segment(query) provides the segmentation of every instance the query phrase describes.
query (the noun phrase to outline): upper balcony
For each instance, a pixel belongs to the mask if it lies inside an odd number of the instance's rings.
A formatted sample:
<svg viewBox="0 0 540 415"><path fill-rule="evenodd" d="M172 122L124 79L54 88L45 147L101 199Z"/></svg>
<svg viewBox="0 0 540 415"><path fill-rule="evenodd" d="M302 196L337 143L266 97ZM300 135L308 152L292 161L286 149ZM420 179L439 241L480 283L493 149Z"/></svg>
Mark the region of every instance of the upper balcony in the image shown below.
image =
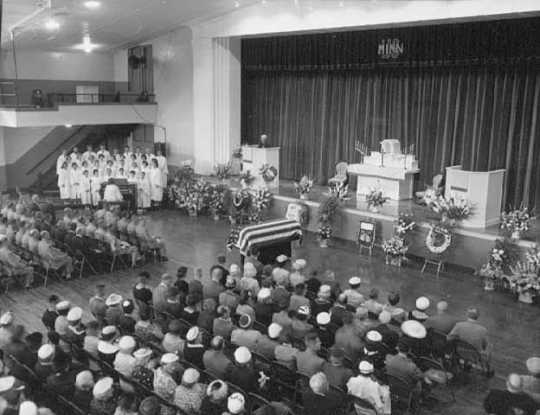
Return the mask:
<svg viewBox="0 0 540 415"><path fill-rule="evenodd" d="M126 92L119 92L112 94L107 94L95 92L79 93L53 93L45 95L34 94L24 102L15 94L3 94L2 98L3 104L0 104L0 126L7 127L37 127L67 125L127 124L155 124L157 113L157 105L154 100L155 96L151 94L141 94Z"/></svg>

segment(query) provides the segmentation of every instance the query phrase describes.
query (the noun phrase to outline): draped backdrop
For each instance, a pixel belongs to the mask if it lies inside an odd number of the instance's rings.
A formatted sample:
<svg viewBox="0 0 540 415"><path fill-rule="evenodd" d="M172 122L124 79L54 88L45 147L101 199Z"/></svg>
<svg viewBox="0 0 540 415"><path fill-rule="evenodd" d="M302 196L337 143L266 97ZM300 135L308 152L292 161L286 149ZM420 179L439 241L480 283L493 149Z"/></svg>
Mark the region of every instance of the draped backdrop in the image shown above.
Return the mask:
<svg viewBox="0 0 540 415"><path fill-rule="evenodd" d="M497 30L499 40L506 48L492 48L485 56L475 56L489 47L490 30L484 38L477 26L456 32L456 25L416 28L408 28L405 34L395 29L390 36L427 43L441 40L441 30L446 30L453 35L453 49L432 48L427 52L406 55L405 59L381 63L371 56L362 55L362 50L373 50L363 46L359 52L348 45L346 39L377 37L377 31L348 33L335 42L339 53L312 53L324 38L324 51L332 50L327 35L300 36L245 40L243 46L242 121L243 137L253 144L263 132L269 135L271 144L281 146L281 178L298 180L304 173L314 177L319 184L325 184L335 171L335 164L340 161L359 162L360 154L354 150L356 141L366 144L371 149L378 149L380 141L387 138L400 139L403 149L414 144L421 171L416 186L421 188L446 166L462 165L465 170L483 171L503 168L507 170L504 202L506 206L517 206L523 202L532 207L540 204L540 73L538 40L534 40L539 30L525 38L519 30L535 20L533 27L539 28L537 19L522 19L508 32ZM475 33L476 54L460 46L459 40L465 41L471 31ZM521 37L520 47L512 48L511 39L503 37L505 33L514 38L516 29ZM291 48L301 54L300 58L291 52ZM430 50L445 56L433 56ZM348 52L351 64L346 64Z"/></svg>

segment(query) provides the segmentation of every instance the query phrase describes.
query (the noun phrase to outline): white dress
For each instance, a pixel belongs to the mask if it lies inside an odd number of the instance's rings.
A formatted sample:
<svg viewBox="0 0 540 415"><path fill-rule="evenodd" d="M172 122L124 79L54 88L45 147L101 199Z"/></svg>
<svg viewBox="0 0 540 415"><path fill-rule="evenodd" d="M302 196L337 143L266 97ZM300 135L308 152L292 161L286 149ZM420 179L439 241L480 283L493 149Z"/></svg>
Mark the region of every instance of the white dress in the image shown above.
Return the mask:
<svg viewBox="0 0 540 415"><path fill-rule="evenodd" d="M150 197L152 201L161 202L163 197L163 185L161 172L159 168L151 168L148 173L148 176L150 184Z"/></svg>
<svg viewBox="0 0 540 415"><path fill-rule="evenodd" d="M61 154L58 158L57 161L56 165L56 169L57 175L60 175L61 167L63 163L67 160L67 158L66 156Z"/></svg>
<svg viewBox="0 0 540 415"><path fill-rule="evenodd" d="M137 196L138 202L137 204L138 208L146 209L151 206L150 189L150 184L148 179L146 176L143 178L139 178L137 182Z"/></svg>
<svg viewBox="0 0 540 415"><path fill-rule="evenodd" d="M71 185L70 192L71 199L81 199L81 185L80 187L82 175L80 169L70 170L70 181Z"/></svg>
<svg viewBox="0 0 540 415"><path fill-rule="evenodd" d="M91 205L92 201L91 188L91 179L90 177L86 177L83 175L81 175L80 189L81 195L81 203L84 205Z"/></svg>
<svg viewBox="0 0 540 415"><path fill-rule="evenodd" d="M70 171L66 169L60 169L58 173L58 185L60 193L60 198L63 199L69 199L71 194L70 193L71 189L70 188Z"/></svg>
<svg viewBox="0 0 540 415"><path fill-rule="evenodd" d="M92 178L91 176L91 191L92 205L94 206L98 206L99 202L101 199L100 193L101 185L103 179L100 177L93 176Z"/></svg>

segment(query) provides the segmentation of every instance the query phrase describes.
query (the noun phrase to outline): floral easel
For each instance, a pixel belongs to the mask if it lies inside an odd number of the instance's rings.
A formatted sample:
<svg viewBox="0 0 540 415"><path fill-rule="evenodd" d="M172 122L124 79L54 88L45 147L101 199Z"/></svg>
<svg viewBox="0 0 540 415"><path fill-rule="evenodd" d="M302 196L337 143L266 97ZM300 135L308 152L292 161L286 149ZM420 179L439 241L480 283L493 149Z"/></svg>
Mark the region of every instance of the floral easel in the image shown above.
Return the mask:
<svg viewBox="0 0 540 415"><path fill-rule="evenodd" d="M376 235L376 223L372 221L362 219L360 222L360 228L357 237L357 243L359 247L359 255L365 250L369 251L368 252L369 256L372 256L372 252L374 247Z"/></svg>

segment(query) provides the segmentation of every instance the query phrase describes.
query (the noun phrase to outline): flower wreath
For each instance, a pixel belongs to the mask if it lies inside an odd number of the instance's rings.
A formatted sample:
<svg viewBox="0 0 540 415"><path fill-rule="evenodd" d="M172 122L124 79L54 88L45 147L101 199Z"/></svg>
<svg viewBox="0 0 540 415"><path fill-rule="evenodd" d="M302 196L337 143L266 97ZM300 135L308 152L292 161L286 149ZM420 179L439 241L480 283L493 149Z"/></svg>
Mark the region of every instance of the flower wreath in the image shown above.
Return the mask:
<svg viewBox="0 0 540 415"><path fill-rule="evenodd" d="M431 253L436 254L441 254L445 252L449 247L452 241L452 237L450 232L447 228L437 225L433 225L435 226L430 226L430 229L427 234L425 242L427 248Z"/></svg>
<svg viewBox="0 0 540 415"><path fill-rule="evenodd" d="M272 182L276 177L278 173L276 168L275 167L268 164L264 164L260 169L260 173L262 177L265 182Z"/></svg>

